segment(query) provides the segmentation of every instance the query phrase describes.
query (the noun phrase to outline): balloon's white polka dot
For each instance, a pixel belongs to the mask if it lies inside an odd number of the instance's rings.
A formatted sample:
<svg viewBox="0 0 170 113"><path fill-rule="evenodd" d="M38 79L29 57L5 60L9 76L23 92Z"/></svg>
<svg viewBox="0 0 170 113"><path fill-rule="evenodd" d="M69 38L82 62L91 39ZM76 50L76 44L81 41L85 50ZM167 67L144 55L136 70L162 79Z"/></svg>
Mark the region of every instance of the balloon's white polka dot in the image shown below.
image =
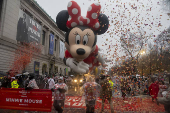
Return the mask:
<svg viewBox="0 0 170 113"><path fill-rule="evenodd" d="M95 28L99 28L99 24L98 21L95 25Z"/></svg>
<svg viewBox="0 0 170 113"><path fill-rule="evenodd" d="M80 23L78 24L83 25L83 22L81 21L78 22Z"/></svg>
<svg viewBox="0 0 170 113"><path fill-rule="evenodd" d="M92 7L90 5L88 8L88 11L91 11L92 9Z"/></svg>
<svg viewBox="0 0 170 113"><path fill-rule="evenodd" d="M70 1L67 6L67 7L71 7L72 6L72 2Z"/></svg>
<svg viewBox="0 0 170 113"><path fill-rule="evenodd" d="M72 13L76 15L78 12L79 11L75 8L73 8L72 11Z"/></svg>
<svg viewBox="0 0 170 113"><path fill-rule="evenodd" d="M93 3L97 6L101 5L98 3L97 3Z"/></svg>
<svg viewBox="0 0 170 113"><path fill-rule="evenodd" d="M90 19L88 17L87 19L87 24L91 23L90 22Z"/></svg>
<svg viewBox="0 0 170 113"><path fill-rule="evenodd" d="M82 16L84 19L88 19L86 17Z"/></svg>
<svg viewBox="0 0 170 113"><path fill-rule="evenodd" d="M71 27L74 27L78 24L76 22L72 22L71 25Z"/></svg>
<svg viewBox="0 0 170 113"><path fill-rule="evenodd" d="M98 18L97 17L97 13L92 13L91 17L94 19Z"/></svg>
<svg viewBox="0 0 170 113"><path fill-rule="evenodd" d="M80 22L80 17L82 16L79 16L78 19Z"/></svg>
<svg viewBox="0 0 170 113"><path fill-rule="evenodd" d="M69 15L68 21L72 20L71 19L71 16Z"/></svg>

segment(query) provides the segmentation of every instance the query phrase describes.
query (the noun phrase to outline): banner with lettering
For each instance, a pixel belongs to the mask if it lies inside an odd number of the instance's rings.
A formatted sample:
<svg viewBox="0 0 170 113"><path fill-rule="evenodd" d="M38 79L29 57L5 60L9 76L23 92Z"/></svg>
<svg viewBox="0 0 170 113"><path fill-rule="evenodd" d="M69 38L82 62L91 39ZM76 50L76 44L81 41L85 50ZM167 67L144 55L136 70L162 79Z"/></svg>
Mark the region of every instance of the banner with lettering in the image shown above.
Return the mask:
<svg viewBox="0 0 170 113"><path fill-rule="evenodd" d="M66 96L65 104L65 108L86 108L85 100L85 96L83 99L82 96ZM97 98L95 106L95 109L98 109L102 107L102 100L99 98ZM110 105L107 100L104 107L104 109L110 109Z"/></svg>
<svg viewBox="0 0 170 113"><path fill-rule="evenodd" d="M0 89L0 109L10 109L19 110L36 111L51 112L52 104L52 94L51 90L43 89L38 89L28 90L20 89L2 88L4 89Z"/></svg>
<svg viewBox="0 0 170 113"><path fill-rule="evenodd" d="M42 28L40 24L24 12L21 10L19 10L19 16L17 26L17 33L16 40L22 42L30 43L31 42L35 42L39 43L41 38L41 34Z"/></svg>
<svg viewBox="0 0 170 113"><path fill-rule="evenodd" d="M63 59L65 55L65 45L60 39L60 52L59 57Z"/></svg>
<svg viewBox="0 0 170 113"><path fill-rule="evenodd" d="M50 42L49 49L49 54L53 55L54 43L54 36L51 32L50 34L50 38L49 36L50 40L49 38Z"/></svg>

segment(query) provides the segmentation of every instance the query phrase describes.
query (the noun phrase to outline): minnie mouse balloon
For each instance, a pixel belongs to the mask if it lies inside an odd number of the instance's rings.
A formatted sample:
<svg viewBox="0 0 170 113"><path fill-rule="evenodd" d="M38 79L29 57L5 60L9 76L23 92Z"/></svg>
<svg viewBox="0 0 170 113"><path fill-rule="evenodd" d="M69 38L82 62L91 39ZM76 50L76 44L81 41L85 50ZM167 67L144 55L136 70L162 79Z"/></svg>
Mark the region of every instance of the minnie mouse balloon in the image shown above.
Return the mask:
<svg viewBox="0 0 170 113"><path fill-rule="evenodd" d="M59 12L56 18L56 23L59 29L66 32L65 37L65 45L66 49L65 54L64 63L68 66L74 71L78 73L82 73L83 74L88 72L90 67L91 68L99 62L94 60L98 57L98 46L96 45L97 39L97 35L101 35L107 31L109 25L109 21L106 15L100 13L101 5L98 3L93 3L93 4L89 6L86 17L81 16L81 9L79 5L74 1L70 1L67 6L67 10L62 10L64 11Z"/></svg>

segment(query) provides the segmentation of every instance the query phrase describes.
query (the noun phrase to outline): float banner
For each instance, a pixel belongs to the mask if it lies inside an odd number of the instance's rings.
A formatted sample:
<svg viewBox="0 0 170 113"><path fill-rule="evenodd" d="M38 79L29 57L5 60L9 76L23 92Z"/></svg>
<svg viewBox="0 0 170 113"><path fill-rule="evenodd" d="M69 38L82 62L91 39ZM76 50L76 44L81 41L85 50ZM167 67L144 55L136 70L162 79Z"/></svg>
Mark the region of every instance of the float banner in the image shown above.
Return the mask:
<svg viewBox="0 0 170 113"><path fill-rule="evenodd" d="M51 90L41 89L25 90L20 88L16 89L8 88L2 88L4 89L0 89L0 109L8 109L21 110L32 111L36 111L51 112L52 104L52 94Z"/></svg>

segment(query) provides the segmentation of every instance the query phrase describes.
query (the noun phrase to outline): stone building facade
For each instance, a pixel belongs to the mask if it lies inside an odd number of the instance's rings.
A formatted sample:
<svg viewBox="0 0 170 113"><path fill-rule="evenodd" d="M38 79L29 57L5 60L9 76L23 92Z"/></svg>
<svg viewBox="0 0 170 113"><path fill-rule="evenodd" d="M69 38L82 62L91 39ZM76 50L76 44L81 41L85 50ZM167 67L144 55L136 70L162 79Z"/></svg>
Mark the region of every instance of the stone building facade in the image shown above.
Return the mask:
<svg viewBox="0 0 170 113"><path fill-rule="evenodd" d="M38 42L42 45L42 49L41 54L36 57L32 58L32 60L29 64L25 69L25 71L31 72L30 73L35 71L35 62L39 62L39 74L42 75L46 72L48 73L52 72L57 73L55 72L62 73L64 76L66 72L67 71L65 70L70 71L69 67L65 66L63 62L62 58L59 57L60 49L60 41L64 42L65 41L64 37L64 33L58 29L56 24L54 20L33 0L1 0L0 3L0 71L4 71L6 72L9 70L12 63L14 59L14 55L16 50L21 43L20 42L16 40L18 19L19 17L19 12L22 11L28 15L40 25L41 25L41 35L40 42ZM51 32L54 36L54 44L53 55L49 54L50 43L49 42Z"/></svg>

